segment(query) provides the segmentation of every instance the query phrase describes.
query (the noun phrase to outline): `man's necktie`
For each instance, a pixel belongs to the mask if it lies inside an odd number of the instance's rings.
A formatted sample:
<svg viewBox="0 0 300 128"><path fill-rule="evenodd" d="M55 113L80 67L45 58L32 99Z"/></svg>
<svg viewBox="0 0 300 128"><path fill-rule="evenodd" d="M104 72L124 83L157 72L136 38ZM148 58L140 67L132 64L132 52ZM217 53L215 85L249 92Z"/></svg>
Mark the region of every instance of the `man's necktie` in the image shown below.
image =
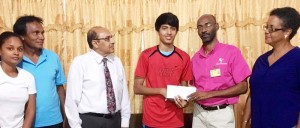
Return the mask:
<svg viewBox="0 0 300 128"><path fill-rule="evenodd" d="M108 70L107 63L107 58L103 58L104 68L105 79L106 85L107 99L107 103L108 111L111 113L115 112L116 108L115 94L114 93L112 82L110 75L109 68Z"/></svg>

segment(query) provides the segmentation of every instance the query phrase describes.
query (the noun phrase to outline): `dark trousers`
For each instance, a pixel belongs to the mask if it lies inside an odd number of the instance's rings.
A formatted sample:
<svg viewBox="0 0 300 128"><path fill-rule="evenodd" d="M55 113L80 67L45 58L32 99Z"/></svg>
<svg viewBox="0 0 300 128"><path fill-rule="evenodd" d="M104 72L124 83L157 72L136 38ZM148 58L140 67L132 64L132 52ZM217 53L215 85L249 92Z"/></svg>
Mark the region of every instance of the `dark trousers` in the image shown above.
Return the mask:
<svg viewBox="0 0 300 128"><path fill-rule="evenodd" d="M101 117L93 115L85 114L80 114L80 117L82 121L82 128L121 128L121 116L120 112L117 112L114 116L108 117Z"/></svg>
<svg viewBox="0 0 300 128"><path fill-rule="evenodd" d="M63 128L63 123L59 123L59 124L52 125L50 126L38 127L39 128Z"/></svg>

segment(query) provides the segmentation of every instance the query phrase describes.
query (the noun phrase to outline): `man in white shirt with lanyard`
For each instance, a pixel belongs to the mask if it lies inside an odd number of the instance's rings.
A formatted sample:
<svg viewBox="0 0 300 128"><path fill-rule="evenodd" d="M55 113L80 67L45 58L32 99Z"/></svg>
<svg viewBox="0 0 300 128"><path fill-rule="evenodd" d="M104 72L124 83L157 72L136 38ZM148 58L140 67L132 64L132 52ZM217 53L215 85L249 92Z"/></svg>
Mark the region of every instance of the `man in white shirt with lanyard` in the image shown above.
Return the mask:
<svg viewBox="0 0 300 128"><path fill-rule="evenodd" d="M79 56L74 59L69 70L67 88L67 93L65 105L65 110L69 123L72 128L112 128L129 127L130 111L130 104L127 86L127 82L123 66L119 58L112 54L114 51L114 40L112 34L105 28L97 26L90 29L87 34L87 40L88 44L91 49L88 53Z"/></svg>

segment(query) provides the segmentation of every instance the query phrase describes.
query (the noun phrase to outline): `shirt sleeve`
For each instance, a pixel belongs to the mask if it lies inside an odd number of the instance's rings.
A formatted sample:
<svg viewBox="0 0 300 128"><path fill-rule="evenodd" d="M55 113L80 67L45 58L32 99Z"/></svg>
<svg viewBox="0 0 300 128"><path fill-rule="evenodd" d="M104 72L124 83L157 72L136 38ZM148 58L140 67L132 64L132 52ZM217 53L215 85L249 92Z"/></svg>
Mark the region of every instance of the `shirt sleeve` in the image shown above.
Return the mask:
<svg viewBox="0 0 300 128"><path fill-rule="evenodd" d="M80 65L80 61L76 59L75 58L70 67L68 77L68 81L66 94L65 107L65 111L70 127L75 128L81 128L82 121L79 116L78 105L80 101L82 92L83 80L83 70L81 66Z"/></svg>
<svg viewBox="0 0 300 128"><path fill-rule="evenodd" d="M66 83L66 79L63 68L59 59L57 55L57 62L58 70L56 76L56 81L55 81L57 86L58 84L59 86L65 84Z"/></svg>
<svg viewBox="0 0 300 128"><path fill-rule="evenodd" d="M129 127L130 115L131 115L129 95L128 90L126 77L125 72L123 67L122 65L123 78L122 84L123 88L122 94L121 109L121 127Z"/></svg>
<svg viewBox="0 0 300 128"><path fill-rule="evenodd" d="M35 80L33 76L34 75L28 74L28 94L35 94L36 93L36 89Z"/></svg>
<svg viewBox="0 0 300 128"><path fill-rule="evenodd" d="M189 55L187 55L186 58L186 60L184 64L185 64L184 67L181 77L181 81L191 81L193 79L192 72L191 63Z"/></svg>
<svg viewBox="0 0 300 128"><path fill-rule="evenodd" d="M234 53L233 51L233 57L234 55L232 62L231 69L233 78L235 82L235 83L239 83L251 75L251 72L249 67L241 53L241 51L237 49Z"/></svg>
<svg viewBox="0 0 300 128"><path fill-rule="evenodd" d="M189 82L189 85L195 86L195 78L193 72L192 68L193 70L193 61L191 60L190 64L192 72L192 78Z"/></svg>
<svg viewBox="0 0 300 128"><path fill-rule="evenodd" d="M135 72L135 76L138 76L144 78L146 77L146 73L148 72L148 60L146 58L144 53L142 53L139 58L136 68Z"/></svg>

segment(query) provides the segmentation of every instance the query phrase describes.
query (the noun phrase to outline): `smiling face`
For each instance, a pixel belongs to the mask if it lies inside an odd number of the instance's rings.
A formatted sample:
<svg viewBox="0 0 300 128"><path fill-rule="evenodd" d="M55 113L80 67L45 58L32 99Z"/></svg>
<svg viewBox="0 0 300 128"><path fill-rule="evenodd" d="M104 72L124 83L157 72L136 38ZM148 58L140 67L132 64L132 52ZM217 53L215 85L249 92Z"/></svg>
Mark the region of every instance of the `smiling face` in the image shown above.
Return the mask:
<svg viewBox="0 0 300 128"><path fill-rule="evenodd" d="M207 45L213 42L214 39L216 39L216 35L218 28L219 30L218 22L217 24L215 18L211 15L204 15L200 17L197 23L197 28L199 37L201 38L204 45Z"/></svg>
<svg viewBox="0 0 300 128"><path fill-rule="evenodd" d="M30 22L26 24L26 34L24 35L22 35L22 37L24 40L24 44L26 48L35 49L39 50L43 48L44 40L44 30L42 24L38 22L34 21L35 22Z"/></svg>
<svg viewBox="0 0 300 128"><path fill-rule="evenodd" d="M176 27L173 27L167 24L163 24L163 26L162 24L157 32L159 36L159 39L162 44L169 45L173 45L175 37L177 33L177 31Z"/></svg>
<svg viewBox="0 0 300 128"><path fill-rule="evenodd" d="M23 55L23 45L20 39L20 38L13 36L5 40L1 46L0 47L0 54L2 63L6 63L8 65L12 65L16 66L21 60Z"/></svg>

